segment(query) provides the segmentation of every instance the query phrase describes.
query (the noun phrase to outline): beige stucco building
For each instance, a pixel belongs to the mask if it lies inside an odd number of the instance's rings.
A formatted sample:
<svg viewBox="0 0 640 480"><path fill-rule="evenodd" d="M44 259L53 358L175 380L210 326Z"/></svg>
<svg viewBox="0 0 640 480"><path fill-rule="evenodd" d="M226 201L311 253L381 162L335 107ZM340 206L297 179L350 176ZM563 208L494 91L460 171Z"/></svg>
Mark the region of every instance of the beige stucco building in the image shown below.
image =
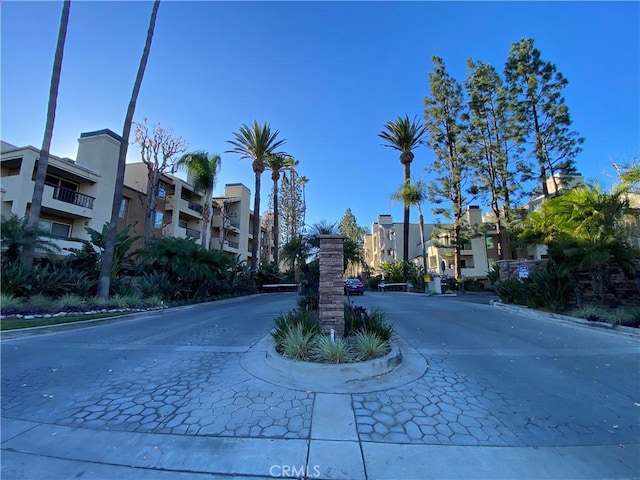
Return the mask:
<svg viewBox="0 0 640 480"><path fill-rule="evenodd" d="M41 224L61 248L61 255L70 253L64 248L79 248L78 242L70 241L72 237L89 239L85 226L101 232L104 224L110 221L121 137L107 129L101 131L81 133L76 160L50 155L41 210ZM201 244L205 198L202 192L197 192L188 181L169 174L162 174L151 228L151 237L170 236L180 238L193 238L196 243ZM251 191L243 184L226 184L224 197L215 198L212 203L212 216L207 237L208 248L226 251L250 262L253 238L252 225L253 213L250 209ZM2 141L1 148L1 212L3 216L14 214L20 218L28 214L33 193L36 164L40 153L34 146L18 147ZM148 174L146 163L139 162L126 164L122 201L118 221L119 231L129 224L131 234L142 235L145 223ZM142 246L139 240L135 246Z"/></svg>
<svg viewBox="0 0 640 480"><path fill-rule="evenodd" d="M41 226L48 231L61 249L79 247L78 243L69 241L71 237L88 239L85 226L100 231L105 223L110 221L120 141L120 137L109 129L92 132L82 133L79 139L76 160L49 155L49 158L41 209ZM19 218L28 214L34 190L36 165L40 155L40 150L32 146L19 147L2 141L0 155L1 161L2 215L16 214ZM61 250L62 255L69 252Z"/></svg>

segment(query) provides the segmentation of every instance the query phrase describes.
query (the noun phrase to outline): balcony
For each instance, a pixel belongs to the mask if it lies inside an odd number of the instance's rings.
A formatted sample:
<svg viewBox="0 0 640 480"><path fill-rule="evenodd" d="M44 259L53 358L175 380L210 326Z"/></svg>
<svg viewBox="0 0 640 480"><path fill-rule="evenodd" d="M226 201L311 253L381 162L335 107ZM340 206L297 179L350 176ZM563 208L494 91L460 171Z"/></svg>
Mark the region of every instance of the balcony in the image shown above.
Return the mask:
<svg viewBox="0 0 640 480"><path fill-rule="evenodd" d="M58 186L55 186L53 192L52 198L63 202L68 203L79 206L84 208L93 209L93 203L96 198L83 194L79 193L76 191Z"/></svg>
<svg viewBox="0 0 640 480"><path fill-rule="evenodd" d="M234 229L239 231L240 227L240 222L235 220L229 220L229 226Z"/></svg>
<svg viewBox="0 0 640 480"><path fill-rule="evenodd" d="M227 241L229 247L238 250L239 248L239 242L233 241Z"/></svg>
<svg viewBox="0 0 640 480"><path fill-rule="evenodd" d="M185 232L186 237L190 237L196 239L200 239L201 235L201 232L195 229L187 227L185 230L186 234Z"/></svg>
<svg viewBox="0 0 640 480"><path fill-rule="evenodd" d="M198 204L191 201L188 201L187 205L188 209L192 210L200 214L202 214L203 210L203 206Z"/></svg>

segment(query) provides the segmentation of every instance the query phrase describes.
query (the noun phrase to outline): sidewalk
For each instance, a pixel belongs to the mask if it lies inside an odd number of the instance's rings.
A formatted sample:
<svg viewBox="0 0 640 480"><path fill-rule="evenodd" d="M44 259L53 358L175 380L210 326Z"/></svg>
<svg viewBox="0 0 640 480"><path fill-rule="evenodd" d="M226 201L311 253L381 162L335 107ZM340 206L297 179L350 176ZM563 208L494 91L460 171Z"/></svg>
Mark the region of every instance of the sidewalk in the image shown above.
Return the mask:
<svg viewBox="0 0 640 480"><path fill-rule="evenodd" d="M2 479L101 479L308 478L331 479L547 479L638 478L638 446L575 444L578 433L551 425L537 425L536 431L516 427L516 420L494 415L495 410L516 409L505 396L494 393L487 385L448 370L444 362L431 352L414 350L399 338L404 361L398 369L388 374L365 380L340 382L340 373L309 376L302 370L283 375L264 361L269 341L267 337L252 347L182 347L172 364L137 366L126 372L126 381L107 372L95 373L95 381L86 385L86 390L47 409L49 399L41 399L42 408L29 418L20 418L20 398L3 398L3 409L11 412L14 418L2 418ZM138 349L152 349L153 345L137 345Z"/></svg>

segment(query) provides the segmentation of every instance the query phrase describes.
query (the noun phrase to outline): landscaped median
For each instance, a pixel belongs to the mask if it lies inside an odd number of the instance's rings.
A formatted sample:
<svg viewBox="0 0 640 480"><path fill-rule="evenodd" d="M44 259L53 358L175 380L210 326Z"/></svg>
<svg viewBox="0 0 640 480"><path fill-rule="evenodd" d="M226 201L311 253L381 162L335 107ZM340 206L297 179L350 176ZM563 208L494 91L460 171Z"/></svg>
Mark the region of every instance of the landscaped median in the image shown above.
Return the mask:
<svg viewBox="0 0 640 480"><path fill-rule="evenodd" d="M489 302L494 306L511 312L532 318L538 318L552 320L610 330L637 337L640 337L640 328L630 327L608 322L598 321L593 321L564 314L543 311L529 308L525 306L507 304L497 301Z"/></svg>

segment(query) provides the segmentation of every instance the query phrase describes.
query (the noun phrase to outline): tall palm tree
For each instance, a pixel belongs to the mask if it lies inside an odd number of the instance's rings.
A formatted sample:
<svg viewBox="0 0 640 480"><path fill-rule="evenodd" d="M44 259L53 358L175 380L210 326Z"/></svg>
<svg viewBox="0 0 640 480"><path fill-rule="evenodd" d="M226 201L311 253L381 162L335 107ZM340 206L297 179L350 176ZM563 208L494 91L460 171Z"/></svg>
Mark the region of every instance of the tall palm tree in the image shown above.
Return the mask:
<svg viewBox="0 0 640 480"><path fill-rule="evenodd" d="M203 226L201 240L201 245L208 250L207 237L211 218L212 196L218 174L221 167L221 158L219 154L209 155L208 151L201 150L183 155L176 163L177 168L186 168L189 173L192 177L193 187L197 190L204 192L205 200L204 208L202 213L203 219Z"/></svg>
<svg viewBox="0 0 640 480"><path fill-rule="evenodd" d="M30 231L36 230L39 223L44 186L55 119L58 94L67 29L70 9L70 0L64 0L60 23L58 37L51 78L45 130L41 149L37 165L34 189L26 227ZM35 242L29 242L24 245L21 262L23 266L30 268L33 263L35 248Z"/></svg>
<svg viewBox="0 0 640 480"><path fill-rule="evenodd" d="M401 152L400 157L400 161L404 168L404 178L405 182L410 180L411 175L410 170L410 165L414 158L413 149L422 144L422 138L426 132L426 127L418 122L416 117L411 121L406 114L404 118L399 116L395 121L387 122L384 127L386 129L382 131L377 135L386 142L385 146L392 148ZM410 205L405 203L404 207L403 246L403 259L405 263L408 262L409 232ZM404 271L404 281L407 281L407 269L405 266Z"/></svg>
<svg viewBox="0 0 640 480"><path fill-rule="evenodd" d="M105 299L109 297L109 291L116 239L116 231L119 211L121 206L126 160L132 121L140 89L151 47L160 0L155 0L152 11L145 44L124 122L122 137L120 144L116 177L110 222L102 257L97 296Z"/></svg>
<svg viewBox="0 0 640 480"><path fill-rule="evenodd" d="M280 179L280 175L281 171L292 166L295 162L293 157L283 154L274 154L268 156L265 160L265 165L272 173L271 177L273 181L273 195L274 213L273 217L274 255L274 264L278 270L279 267L279 254L280 224L278 206L278 183Z"/></svg>
<svg viewBox="0 0 640 480"><path fill-rule="evenodd" d="M279 131L272 132L268 123L260 125L256 119L251 127L245 124L241 126L238 132L234 132L235 139L226 141L235 147L227 152L241 154L241 158L249 158L253 160L252 166L255 176L254 208L252 229L254 238L252 244L251 270L255 273L257 271L258 253L258 248L260 228L260 198L261 176L265 169L265 159L271 155L284 152L277 152L275 151L287 141L284 139L277 139Z"/></svg>
<svg viewBox="0 0 640 480"><path fill-rule="evenodd" d="M417 207L419 215L419 223L422 252L424 273L427 274L427 261L424 234L424 219L422 211L421 204L428 198L427 193L427 186L423 180L419 180L412 184L409 178L396 192L391 195L392 200L403 202L406 205L413 205Z"/></svg>

